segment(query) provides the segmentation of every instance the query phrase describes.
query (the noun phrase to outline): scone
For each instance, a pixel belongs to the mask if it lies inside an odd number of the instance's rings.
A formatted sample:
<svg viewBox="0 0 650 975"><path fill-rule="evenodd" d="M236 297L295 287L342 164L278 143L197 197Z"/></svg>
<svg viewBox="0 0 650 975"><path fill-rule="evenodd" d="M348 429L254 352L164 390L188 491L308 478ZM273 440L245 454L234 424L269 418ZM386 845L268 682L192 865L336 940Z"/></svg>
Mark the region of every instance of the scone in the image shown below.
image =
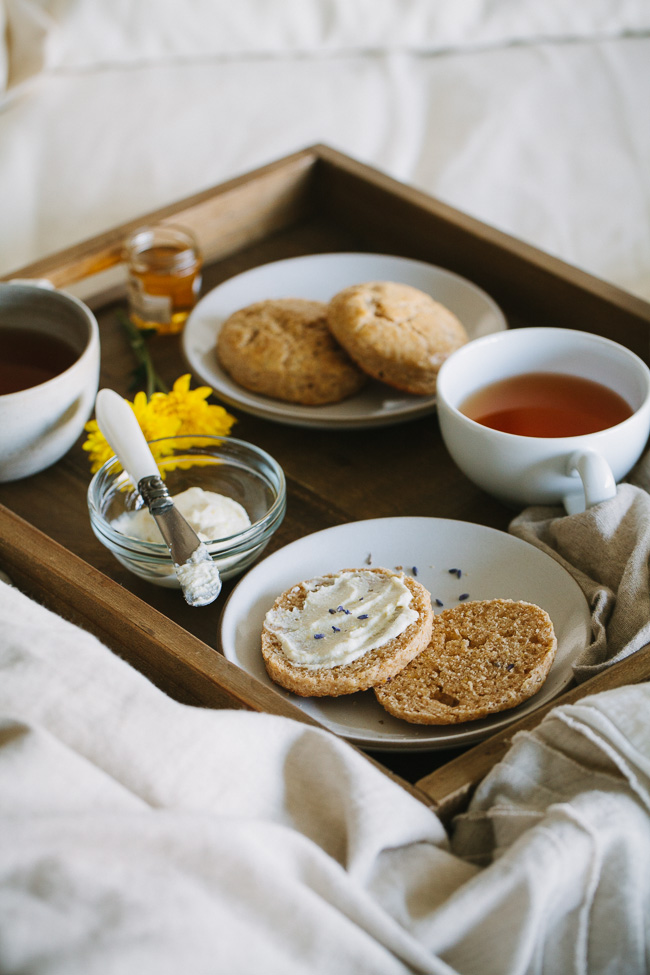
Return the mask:
<svg viewBox="0 0 650 975"><path fill-rule="evenodd" d="M301 696L338 696L365 690L397 673L428 645L433 617L429 592L413 578L381 568L346 569L346 570L301 582L279 596L265 618L262 634L262 653L267 672L274 682Z"/></svg>
<svg viewBox="0 0 650 975"><path fill-rule="evenodd" d="M466 602L434 616L431 640L427 648L396 676L374 689L378 702L394 716L416 724L441 725L476 720L513 707L535 694L545 681L556 654L557 644L552 621L546 612L534 604L502 599Z"/></svg>
<svg viewBox="0 0 650 975"><path fill-rule="evenodd" d="M331 332L361 369L376 379L400 390L419 395L429 395L435 393L438 370L451 353L468 341L468 335L463 325L452 312L425 293L409 285L391 282L370 282L349 287L336 294L329 303L327 317Z"/></svg>
<svg viewBox="0 0 650 975"><path fill-rule="evenodd" d="M257 302L235 312L225 321L218 335L216 353L219 363L235 382L248 390L281 400L306 405L319 405L341 401L357 392L366 383L366 377L334 339L328 328L326 314L327 306L321 302L298 299L270 299Z"/></svg>

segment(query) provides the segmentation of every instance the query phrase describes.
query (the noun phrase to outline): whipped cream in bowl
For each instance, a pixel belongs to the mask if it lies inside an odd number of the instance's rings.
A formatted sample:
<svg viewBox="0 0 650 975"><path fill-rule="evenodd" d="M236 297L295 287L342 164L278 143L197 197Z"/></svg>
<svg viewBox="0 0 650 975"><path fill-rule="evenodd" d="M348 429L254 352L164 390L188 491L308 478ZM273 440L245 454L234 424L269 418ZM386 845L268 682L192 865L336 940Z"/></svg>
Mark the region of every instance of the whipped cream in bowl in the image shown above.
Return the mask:
<svg viewBox="0 0 650 975"><path fill-rule="evenodd" d="M269 454L253 445L230 437L167 437L150 445L158 459L159 469L174 503L204 543L224 580L243 572L259 556L282 521L286 508L286 491L284 475L280 466ZM128 570L149 582L171 588L180 588L175 568L155 522L128 476L113 456L92 478L88 491L88 503L91 525L96 536Z"/></svg>
<svg viewBox="0 0 650 975"><path fill-rule="evenodd" d="M226 538L250 527L251 521L246 509L238 502L231 498L197 486L192 486L177 494L171 496L175 506L189 523L202 541ZM123 534L133 538L154 543L162 541L162 536L154 518L146 507L142 506L134 510L125 510L112 521L113 527Z"/></svg>

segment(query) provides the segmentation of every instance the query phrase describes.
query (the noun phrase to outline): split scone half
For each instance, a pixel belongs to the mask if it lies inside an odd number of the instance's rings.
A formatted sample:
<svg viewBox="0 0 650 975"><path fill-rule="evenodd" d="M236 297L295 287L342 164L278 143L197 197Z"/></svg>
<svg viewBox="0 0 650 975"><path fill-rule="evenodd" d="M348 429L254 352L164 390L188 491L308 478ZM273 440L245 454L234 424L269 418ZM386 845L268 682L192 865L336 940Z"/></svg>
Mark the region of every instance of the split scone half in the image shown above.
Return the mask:
<svg viewBox="0 0 650 975"><path fill-rule="evenodd" d="M544 683L556 655L557 642L551 618L543 609L531 603L502 599L467 602L441 612L434 617L430 642L426 649L397 675L374 689L378 702L392 715L415 724L441 725L472 721L514 707L534 695Z"/></svg>
<svg viewBox="0 0 650 975"><path fill-rule="evenodd" d="M429 644L433 617L429 592L413 578L382 568L349 569L301 582L280 595L265 617L261 642L263 659L270 678L279 685L301 696L339 696L365 690L394 676Z"/></svg>

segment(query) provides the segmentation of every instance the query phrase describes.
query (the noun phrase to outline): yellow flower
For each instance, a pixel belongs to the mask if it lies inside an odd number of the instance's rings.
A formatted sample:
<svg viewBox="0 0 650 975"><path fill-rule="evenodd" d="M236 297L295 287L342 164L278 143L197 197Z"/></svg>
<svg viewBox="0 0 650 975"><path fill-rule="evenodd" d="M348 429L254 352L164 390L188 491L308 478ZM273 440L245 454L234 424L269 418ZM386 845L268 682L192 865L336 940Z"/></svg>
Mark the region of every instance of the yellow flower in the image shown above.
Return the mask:
<svg viewBox="0 0 650 975"><path fill-rule="evenodd" d="M177 379L169 393L154 392L148 400L145 392L138 392L130 404L146 439L150 441L170 437L185 435L214 435L219 436L228 435L236 420L221 406L209 404L207 400L212 392L210 387L204 386L190 390L190 373ZM95 420L90 420L85 427L88 437L82 446L89 454L92 474L96 472L114 453L103 436ZM154 456L159 457L164 454L159 445L153 445Z"/></svg>
<svg viewBox="0 0 650 975"><path fill-rule="evenodd" d="M107 443L100 431L96 420L91 420L85 425L85 429L88 434L87 440L83 443L83 449L88 452L91 463L91 472L95 473L114 453Z"/></svg>
<svg viewBox="0 0 650 975"><path fill-rule="evenodd" d="M168 394L157 392L152 395L149 406L150 410L155 414L157 422L165 420L176 423L176 435L207 434L228 434L235 420L222 407L208 404L207 400L212 391L210 387L204 386L190 391L190 374L178 378Z"/></svg>

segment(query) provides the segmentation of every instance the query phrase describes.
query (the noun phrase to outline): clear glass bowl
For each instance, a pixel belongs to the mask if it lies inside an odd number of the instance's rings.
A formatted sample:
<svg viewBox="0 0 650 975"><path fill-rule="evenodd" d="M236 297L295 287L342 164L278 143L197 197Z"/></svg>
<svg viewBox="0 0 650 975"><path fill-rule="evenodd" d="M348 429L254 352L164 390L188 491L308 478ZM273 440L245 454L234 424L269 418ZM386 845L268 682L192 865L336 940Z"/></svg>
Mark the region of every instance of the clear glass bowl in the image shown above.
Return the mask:
<svg viewBox="0 0 650 975"><path fill-rule="evenodd" d="M184 436L152 441L153 450L161 449L165 454L157 462L172 497L190 487L198 487L233 498L245 508L251 521L251 526L226 538L206 540L206 545L224 580L243 572L263 550L283 519L286 508L286 488L283 470L269 454L251 444L230 437ZM168 547L164 544L136 539L118 531L112 523L124 512L137 510L144 505L141 497L114 456L91 479L87 494L91 525L96 536L122 565L138 576L152 583L172 588L179 588Z"/></svg>

